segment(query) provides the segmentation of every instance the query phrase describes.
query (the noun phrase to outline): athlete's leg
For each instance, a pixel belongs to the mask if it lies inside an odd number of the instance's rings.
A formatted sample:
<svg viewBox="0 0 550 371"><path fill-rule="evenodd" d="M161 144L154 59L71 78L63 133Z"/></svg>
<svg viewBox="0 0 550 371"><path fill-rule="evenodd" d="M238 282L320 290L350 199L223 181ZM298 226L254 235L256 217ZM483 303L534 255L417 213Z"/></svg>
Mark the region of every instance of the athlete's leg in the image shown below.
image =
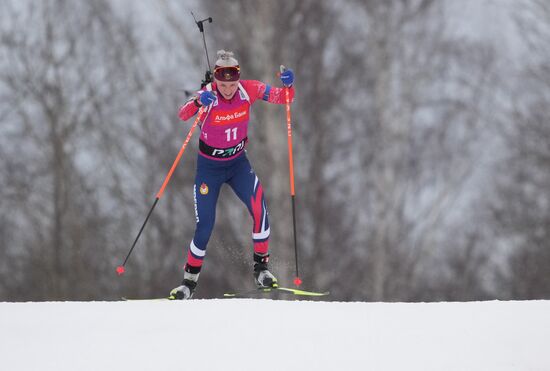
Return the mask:
<svg viewBox="0 0 550 371"><path fill-rule="evenodd" d="M184 270L184 278L180 286L173 289L170 293L169 298L173 300L178 299L188 299L192 298L197 284L204 257L206 252L206 247L211 234L215 221L215 217L216 205L220 189L224 181L225 170L208 162L209 160L203 158L199 155L197 162L197 168L194 187L194 198L196 222L196 227L194 236L188 248L187 259Z"/></svg>
<svg viewBox="0 0 550 371"><path fill-rule="evenodd" d="M262 186L245 155L243 155L239 162L231 170L231 176L228 182L236 194L246 205L253 219L253 234L252 232L254 251L254 276L255 282L258 287L277 287L277 279L268 269L269 253L268 255L270 229L267 209Z"/></svg>
<svg viewBox="0 0 550 371"><path fill-rule="evenodd" d="M253 231L252 235L254 252L259 255L264 255L268 254L269 247L270 225L269 227L268 214L263 189L259 180L245 155L244 154L232 171L232 175L228 182L233 190L239 198L247 207L253 219Z"/></svg>
<svg viewBox="0 0 550 371"><path fill-rule="evenodd" d="M197 163L197 170L194 187L194 201L195 207L196 227L193 239L189 245L187 258L186 271L199 274L205 255L207 244L211 235L215 223L216 209L216 205L220 190L223 183L223 170L216 169L208 166L207 160L200 158Z"/></svg>

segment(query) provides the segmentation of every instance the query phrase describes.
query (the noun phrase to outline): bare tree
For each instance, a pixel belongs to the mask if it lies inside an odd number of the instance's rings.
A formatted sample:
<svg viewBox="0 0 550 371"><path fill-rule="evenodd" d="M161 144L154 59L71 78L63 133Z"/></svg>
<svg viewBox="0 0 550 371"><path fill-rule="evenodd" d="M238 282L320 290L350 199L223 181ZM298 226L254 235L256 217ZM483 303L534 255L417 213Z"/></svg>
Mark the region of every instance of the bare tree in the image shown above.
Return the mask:
<svg viewBox="0 0 550 371"><path fill-rule="evenodd" d="M350 259L343 260L341 269L352 272L351 281L364 288L354 291L342 287L350 299L368 298L372 300L414 300L422 290L424 269L431 269L427 264L433 257L444 253L447 240L441 238L446 215L450 213L476 166L476 157L480 148L477 136L483 119L484 105L490 101L489 89L491 79L492 51L466 40L453 40L445 29L445 4L432 1L400 1L378 2L355 2L364 13L367 26L363 33L362 44L358 44L357 53L365 56L361 65L361 82L366 89L361 119L354 119L354 138L363 138L360 145L353 147L350 155L359 159L349 171L361 174L351 191L358 207L356 212L357 226L360 231ZM351 266L360 260L364 262L362 270L352 270Z"/></svg>
<svg viewBox="0 0 550 371"><path fill-rule="evenodd" d="M502 271L500 289L508 298L523 299L541 299L549 297L550 287L550 279L547 273L550 262L550 198L548 192L550 185L549 171L550 167L550 134L548 108L549 100L547 92L550 85L548 41L550 30L550 6L547 2L534 0L522 2L522 7L518 7L517 22L525 43L529 47L530 53L524 70L512 83L510 100L515 103L506 111L511 121L501 131L506 151L499 165L499 174L495 181L495 196L490 199L491 223L499 242L507 247L509 258Z"/></svg>
<svg viewBox="0 0 550 371"><path fill-rule="evenodd" d="M0 81L2 124L2 167L3 195L9 196L1 206L6 211L6 226L12 226L5 235L9 242L4 253L11 258L2 271L2 294L11 298L46 299L112 297L122 283L136 293L159 289L159 281L175 275L177 267L172 262L183 253L176 250L166 255L164 246L171 244L181 228L173 228L179 218L174 213L192 216L192 206L185 200L186 209L160 208L145 242L150 246L135 256L135 268L128 280L115 282L114 268L124 257L143 215L181 143L173 133L176 92L167 90L153 73L141 49L143 45L134 18L115 10L109 2L72 3L59 0L50 0L39 5L28 3L2 3L6 22L2 21ZM172 182L176 188L183 185L176 179ZM144 264L148 254L154 258Z"/></svg>

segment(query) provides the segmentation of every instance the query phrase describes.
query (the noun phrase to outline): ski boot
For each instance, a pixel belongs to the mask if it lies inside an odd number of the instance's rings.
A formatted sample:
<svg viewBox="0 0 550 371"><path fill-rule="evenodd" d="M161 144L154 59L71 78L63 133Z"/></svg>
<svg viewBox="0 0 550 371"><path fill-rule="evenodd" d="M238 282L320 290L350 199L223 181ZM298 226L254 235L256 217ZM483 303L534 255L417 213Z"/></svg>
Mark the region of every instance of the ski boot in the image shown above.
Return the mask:
<svg viewBox="0 0 550 371"><path fill-rule="evenodd" d="M193 267L186 265L184 269L184 278L181 285L171 290L170 295L168 298L170 300L184 300L192 298L195 290L200 272L200 268Z"/></svg>
<svg viewBox="0 0 550 371"><path fill-rule="evenodd" d="M278 288L277 278L268 270L267 266L269 259L269 254L259 255L261 254L254 253L254 274L255 282L258 288Z"/></svg>

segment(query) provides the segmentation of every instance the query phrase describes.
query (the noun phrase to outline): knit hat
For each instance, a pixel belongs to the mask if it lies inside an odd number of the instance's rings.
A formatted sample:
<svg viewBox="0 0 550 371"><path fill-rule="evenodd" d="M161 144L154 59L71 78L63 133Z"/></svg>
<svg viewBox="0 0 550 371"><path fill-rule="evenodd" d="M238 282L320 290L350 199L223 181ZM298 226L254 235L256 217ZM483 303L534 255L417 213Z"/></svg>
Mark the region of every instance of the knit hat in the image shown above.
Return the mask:
<svg viewBox="0 0 550 371"><path fill-rule="evenodd" d="M238 81L240 78L240 67L238 61L234 57L232 52L223 50L219 50L217 53L218 58L216 62L214 72L214 76L217 80L224 81Z"/></svg>

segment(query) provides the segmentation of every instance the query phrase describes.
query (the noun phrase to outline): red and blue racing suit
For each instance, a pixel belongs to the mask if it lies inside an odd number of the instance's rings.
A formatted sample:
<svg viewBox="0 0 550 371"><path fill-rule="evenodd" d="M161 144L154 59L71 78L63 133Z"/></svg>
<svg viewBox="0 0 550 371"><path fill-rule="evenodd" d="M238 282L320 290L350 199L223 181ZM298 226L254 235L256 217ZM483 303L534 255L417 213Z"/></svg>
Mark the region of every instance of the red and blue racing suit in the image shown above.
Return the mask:
<svg viewBox="0 0 550 371"><path fill-rule="evenodd" d="M241 80L234 96L229 100L224 99L221 94L217 92L216 83L209 84L203 90L211 90L217 94L217 100L205 109L199 123L201 131L194 189L196 227L193 239L188 249L186 269L196 272L200 271L206 251L207 244L214 226L217 200L222 184L227 183L239 198L247 207L253 219L253 229L252 236L254 252L258 254L268 254L270 229L267 209L262 186L250 164L244 151L247 141L247 132L252 104L259 99L276 104L286 104L285 88L278 88L253 80ZM179 111L179 118L185 121L197 113L199 109L192 98ZM294 96L294 87L289 90L291 102Z"/></svg>

